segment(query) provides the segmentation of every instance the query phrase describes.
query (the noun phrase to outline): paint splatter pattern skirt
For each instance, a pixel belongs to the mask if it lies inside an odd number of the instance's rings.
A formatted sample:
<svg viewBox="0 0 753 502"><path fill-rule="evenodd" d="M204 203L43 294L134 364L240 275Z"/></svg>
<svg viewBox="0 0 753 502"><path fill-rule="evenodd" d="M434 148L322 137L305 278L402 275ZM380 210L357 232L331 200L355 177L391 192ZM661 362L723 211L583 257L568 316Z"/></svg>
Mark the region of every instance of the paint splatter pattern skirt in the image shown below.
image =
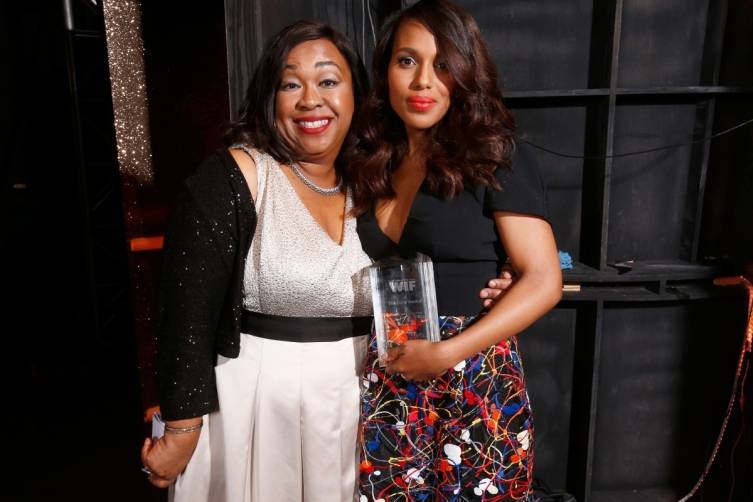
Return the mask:
<svg viewBox="0 0 753 502"><path fill-rule="evenodd" d="M533 463L532 437L533 426L521 359L518 353L516 337L512 337L465 360L432 381L410 382L397 375L386 374L377 359L376 340L372 335L362 382L361 405L362 424L359 483L360 501L421 501L458 502L475 500L492 501L528 501L530 497ZM442 316L440 322L442 340L458 335L477 318Z"/></svg>

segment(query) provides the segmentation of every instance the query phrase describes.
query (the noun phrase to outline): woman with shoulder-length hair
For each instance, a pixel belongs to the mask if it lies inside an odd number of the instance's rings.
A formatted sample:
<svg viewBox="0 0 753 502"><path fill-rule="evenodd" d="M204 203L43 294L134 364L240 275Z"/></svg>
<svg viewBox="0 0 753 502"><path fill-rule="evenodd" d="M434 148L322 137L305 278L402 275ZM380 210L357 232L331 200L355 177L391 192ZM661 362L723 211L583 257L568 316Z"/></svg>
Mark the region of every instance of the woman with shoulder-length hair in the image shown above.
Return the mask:
<svg viewBox="0 0 753 502"><path fill-rule="evenodd" d="M361 271L371 262L358 241L355 218L350 216L351 198L344 186L343 160L355 142L350 121L360 105L367 83L365 70L349 39L323 23L300 21L282 30L266 46L248 89L241 115L226 137L229 146L209 158L187 182L168 226L163 262L158 363L161 411L168 427L163 437L145 442L141 456L153 484L170 488L173 501L352 501L355 490L359 381L371 319L371 301L368 280Z"/></svg>
<svg viewBox="0 0 753 502"><path fill-rule="evenodd" d="M548 221L543 183L535 167L516 161L513 117L502 101L495 70L477 24L468 13L446 0L422 0L387 21L374 52L372 90L361 114L359 153L351 163L359 235L367 253L374 259L396 254L408 257L420 252L433 258L442 342L412 340L388 353L385 369L379 363L374 340L370 345L363 382L361 417L363 423L359 488L363 500L511 500L529 500L533 459L533 425L516 335L553 307L561 297L561 273L553 233ZM469 293L477 289L508 260L519 277L500 301L482 316Z"/></svg>

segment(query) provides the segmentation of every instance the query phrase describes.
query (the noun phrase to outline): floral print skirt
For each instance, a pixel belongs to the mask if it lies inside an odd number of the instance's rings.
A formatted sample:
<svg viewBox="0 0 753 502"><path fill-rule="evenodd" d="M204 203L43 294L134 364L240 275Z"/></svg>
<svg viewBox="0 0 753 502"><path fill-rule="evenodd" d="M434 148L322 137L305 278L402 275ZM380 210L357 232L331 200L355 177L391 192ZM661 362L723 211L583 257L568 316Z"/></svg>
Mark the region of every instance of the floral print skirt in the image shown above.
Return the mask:
<svg viewBox="0 0 753 502"><path fill-rule="evenodd" d="M391 502L404 501L526 501L530 500L533 462L533 423L516 336L509 338L461 362L437 378L423 382L410 382L395 374L386 374L377 357L376 340L372 335L362 382L359 490L360 502L377 501ZM440 323L442 340L460 335L477 317L441 316Z"/></svg>

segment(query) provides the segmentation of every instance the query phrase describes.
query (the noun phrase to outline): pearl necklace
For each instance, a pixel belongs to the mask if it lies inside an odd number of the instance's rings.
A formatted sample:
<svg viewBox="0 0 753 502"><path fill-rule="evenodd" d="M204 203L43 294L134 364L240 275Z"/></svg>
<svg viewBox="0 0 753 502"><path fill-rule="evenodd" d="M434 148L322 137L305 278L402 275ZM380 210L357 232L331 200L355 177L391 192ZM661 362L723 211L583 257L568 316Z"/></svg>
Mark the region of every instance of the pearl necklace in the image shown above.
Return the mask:
<svg viewBox="0 0 753 502"><path fill-rule="evenodd" d="M297 162L291 162L290 165L293 171L300 180L309 188L315 192L327 196L335 195L341 192L342 184L343 182L341 177L337 184L337 185L331 188L323 188L315 184L315 183L305 176Z"/></svg>

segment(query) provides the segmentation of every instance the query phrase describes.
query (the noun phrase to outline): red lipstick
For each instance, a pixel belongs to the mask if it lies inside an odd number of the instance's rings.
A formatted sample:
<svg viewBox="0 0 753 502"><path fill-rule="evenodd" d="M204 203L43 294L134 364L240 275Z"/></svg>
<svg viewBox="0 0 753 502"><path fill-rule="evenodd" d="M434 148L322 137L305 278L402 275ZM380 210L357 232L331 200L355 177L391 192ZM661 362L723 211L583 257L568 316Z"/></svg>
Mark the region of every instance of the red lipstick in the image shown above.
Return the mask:
<svg viewBox="0 0 753 502"><path fill-rule="evenodd" d="M310 117L301 117L294 119L294 121L298 128L298 130L304 134L313 135L320 134L328 128L332 121L332 117L320 117L312 116Z"/></svg>
<svg viewBox="0 0 753 502"><path fill-rule="evenodd" d="M426 111L433 107L437 102L433 99L422 96L410 96L407 100L409 106L417 111Z"/></svg>

